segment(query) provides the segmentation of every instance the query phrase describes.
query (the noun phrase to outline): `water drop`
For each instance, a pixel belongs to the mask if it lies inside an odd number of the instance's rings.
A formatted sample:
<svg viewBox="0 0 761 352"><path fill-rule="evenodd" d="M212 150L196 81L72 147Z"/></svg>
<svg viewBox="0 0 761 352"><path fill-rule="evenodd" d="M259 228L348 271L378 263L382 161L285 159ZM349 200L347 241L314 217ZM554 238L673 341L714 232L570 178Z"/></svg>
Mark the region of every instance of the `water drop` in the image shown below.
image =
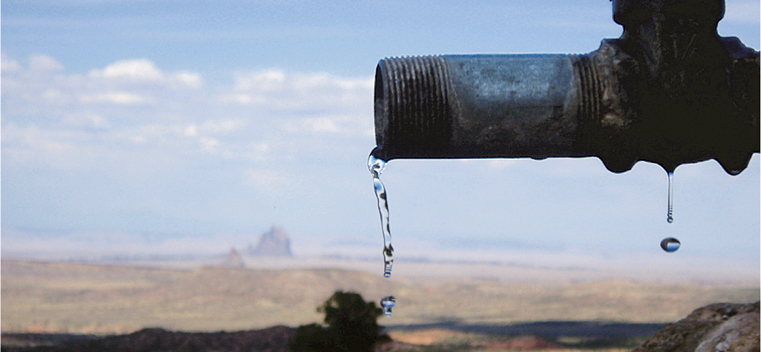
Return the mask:
<svg viewBox="0 0 761 352"><path fill-rule="evenodd" d="M668 175L668 201L667 222L672 224L673 220L673 182L674 172L669 170Z"/></svg>
<svg viewBox="0 0 761 352"><path fill-rule="evenodd" d="M384 313L387 317L391 317L392 313L392 309L395 305L395 297L391 296L387 296L383 298L382 298L380 302L382 308Z"/></svg>
<svg viewBox="0 0 761 352"><path fill-rule="evenodd" d="M681 244L679 240L675 238L671 237L670 237L663 239L660 244L661 248L665 251L669 253L673 253L679 249Z"/></svg>
<svg viewBox="0 0 761 352"><path fill-rule="evenodd" d="M375 149L370 155L368 159L368 168L373 178L374 190L376 196L378 208L380 216L384 242L383 254L384 260L384 277L390 277L393 263L393 254L394 250L391 241L387 195L384 184L379 180L387 162L374 156Z"/></svg>

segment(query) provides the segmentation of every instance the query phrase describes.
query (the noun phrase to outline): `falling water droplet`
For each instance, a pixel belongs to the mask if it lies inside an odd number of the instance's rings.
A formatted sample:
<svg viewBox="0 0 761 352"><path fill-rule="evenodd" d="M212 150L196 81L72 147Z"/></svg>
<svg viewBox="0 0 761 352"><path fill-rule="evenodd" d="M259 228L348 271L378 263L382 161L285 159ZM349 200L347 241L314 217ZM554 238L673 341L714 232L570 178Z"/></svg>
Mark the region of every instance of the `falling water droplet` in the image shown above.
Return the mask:
<svg viewBox="0 0 761 352"><path fill-rule="evenodd" d="M668 175L668 203L667 222L672 224L673 220L673 182L674 172L669 170Z"/></svg>
<svg viewBox="0 0 761 352"><path fill-rule="evenodd" d="M391 238L389 220L389 214L387 198L387 194L384 186L380 179L380 175L384 170L386 163L383 159L376 158L372 152L368 159L368 168L373 178L374 188L380 216L384 242L383 254L384 260L384 277L389 278L391 274L393 262L393 254L394 250L391 242Z"/></svg>
<svg viewBox="0 0 761 352"><path fill-rule="evenodd" d="M669 253L675 252L679 249L681 244L679 240L677 239L672 237L668 237L668 238L663 239L660 244L661 248L665 251Z"/></svg>
<svg viewBox="0 0 761 352"><path fill-rule="evenodd" d="M382 298L380 302L381 305L383 309L384 314L388 317L391 317L392 313L392 309L395 305L395 297L391 296L387 296L383 298Z"/></svg>

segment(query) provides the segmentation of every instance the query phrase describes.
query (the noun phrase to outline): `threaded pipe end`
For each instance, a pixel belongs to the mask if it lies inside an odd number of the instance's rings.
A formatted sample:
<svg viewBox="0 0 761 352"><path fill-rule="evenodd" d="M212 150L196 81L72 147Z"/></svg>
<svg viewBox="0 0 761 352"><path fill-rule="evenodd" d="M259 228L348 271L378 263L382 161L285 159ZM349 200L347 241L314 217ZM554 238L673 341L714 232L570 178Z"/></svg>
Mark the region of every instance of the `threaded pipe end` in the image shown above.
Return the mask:
<svg viewBox="0 0 761 352"><path fill-rule="evenodd" d="M602 83L592 58L587 55L580 55L574 64L574 69L578 79L578 90L580 98L579 101L577 139L577 148L588 150L593 149L591 146L595 139L595 132L600 129L602 111Z"/></svg>
<svg viewBox="0 0 761 352"><path fill-rule="evenodd" d="M421 57L387 58L380 61L376 70L375 85L375 121L376 143L383 151L381 158L387 160L400 157L410 158L435 157L441 155L448 149L452 133L452 110L450 106L450 98L453 93L448 68L443 57L437 56L419 56Z"/></svg>
<svg viewBox="0 0 761 352"><path fill-rule="evenodd" d="M604 96L607 83L603 73L599 68L593 53L585 55L580 55L574 63L575 74L578 78L578 89L580 100L578 111L578 124L575 148L580 154L595 155L604 163L607 169L613 172L623 172L631 169L638 160L637 152L633 142L627 140L614 129L602 126L603 115L605 110Z"/></svg>

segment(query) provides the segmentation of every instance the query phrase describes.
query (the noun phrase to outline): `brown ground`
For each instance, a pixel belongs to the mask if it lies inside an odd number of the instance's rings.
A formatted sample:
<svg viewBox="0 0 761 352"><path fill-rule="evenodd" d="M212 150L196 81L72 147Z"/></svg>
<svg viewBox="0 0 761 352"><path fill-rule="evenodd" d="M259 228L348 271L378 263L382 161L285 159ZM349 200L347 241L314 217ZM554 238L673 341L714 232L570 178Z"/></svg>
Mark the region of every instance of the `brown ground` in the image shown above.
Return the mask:
<svg viewBox="0 0 761 352"><path fill-rule="evenodd" d="M671 285L628 281L593 281L552 285L490 280L398 277L388 280L376 274L338 269L314 269L264 270L221 268L201 268L194 270L164 269L68 263L48 263L12 260L2 260L2 332L128 333L147 327L156 327L177 331L235 331L265 328L278 325L293 326L321 321L322 317L315 309L337 289L360 292L366 300L376 300L393 293L397 302L393 318L381 318L381 325L427 324L443 322L503 324L542 321L605 321L645 323L677 321L698 307L715 302L756 302L759 296L759 286L739 287L684 283Z"/></svg>
<svg viewBox="0 0 761 352"><path fill-rule="evenodd" d="M289 352L288 345L295 333L295 329L281 326L251 331L200 333L173 332L160 329L144 329L130 334L111 336L13 334L4 334L2 344L2 351L11 352L94 352L98 351L123 352L143 351L212 352L228 351ZM376 352L475 351L489 352L524 351L561 352L623 352L623 348L603 348L587 349L571 348L531 335L504 338L489 336L465 334L437 329L430 329L401 334L391 334L394 341L377 346Z"/></svg>

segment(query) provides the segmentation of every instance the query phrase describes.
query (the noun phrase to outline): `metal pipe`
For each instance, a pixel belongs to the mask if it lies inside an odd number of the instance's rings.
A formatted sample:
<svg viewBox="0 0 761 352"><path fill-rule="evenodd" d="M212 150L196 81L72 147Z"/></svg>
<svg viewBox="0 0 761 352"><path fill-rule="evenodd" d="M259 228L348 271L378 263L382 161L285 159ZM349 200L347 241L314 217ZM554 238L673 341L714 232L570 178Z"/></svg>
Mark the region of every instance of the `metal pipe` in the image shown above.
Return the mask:
<svg viewBox="0 0 761 352"><path fill-rule="evenodd" d="M604 40L597 51L583 55L455 55L391 58L379 61L375 78L375 109L376 157L385 160L400 158L533 158L598 156L614 173L628 170L639 160L655 162L672 172L679 164L715 159L732 175L744 170L753 152L759 152L759 53L746 47L736 38L720 38L714 30L725 9L721 0L702 0L717 6L694 7L681 0L614 0L614 19L625 27L620 39Z"/></svg>
<svg viewBox="0 0 761 352"><path fill-rule="evenodd" d="M464 56L452 55L388 59L382 60L376 70L375 114L378 145L383 146L383 159L400 158L532 157L541 158L549 156L581 156L574 148L577 113L580 104L578 75L574 74L574 63L579 58L569 55L486 55Z"/></svg>

